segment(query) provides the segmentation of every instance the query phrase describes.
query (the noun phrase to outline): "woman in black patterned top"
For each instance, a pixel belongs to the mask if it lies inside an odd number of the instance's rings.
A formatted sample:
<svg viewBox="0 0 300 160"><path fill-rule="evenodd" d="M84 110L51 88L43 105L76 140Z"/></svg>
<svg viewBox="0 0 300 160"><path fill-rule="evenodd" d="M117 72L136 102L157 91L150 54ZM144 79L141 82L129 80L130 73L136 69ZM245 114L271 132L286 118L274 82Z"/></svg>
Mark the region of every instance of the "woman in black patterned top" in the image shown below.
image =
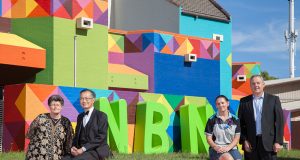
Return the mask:
<svg viewBox="0 0 300 160"><path fill-rule="evenodd" d="M70 149L72 145L72 140L74 132L69 119L61 115L61 111L64 104L63 98L59 95L52 95L48 100L48 105L51 113L46 113L38 115L31 124L26 136L30 141L27 152L26 156L26 160L60 160L64 156L70 153Z"/></svg>

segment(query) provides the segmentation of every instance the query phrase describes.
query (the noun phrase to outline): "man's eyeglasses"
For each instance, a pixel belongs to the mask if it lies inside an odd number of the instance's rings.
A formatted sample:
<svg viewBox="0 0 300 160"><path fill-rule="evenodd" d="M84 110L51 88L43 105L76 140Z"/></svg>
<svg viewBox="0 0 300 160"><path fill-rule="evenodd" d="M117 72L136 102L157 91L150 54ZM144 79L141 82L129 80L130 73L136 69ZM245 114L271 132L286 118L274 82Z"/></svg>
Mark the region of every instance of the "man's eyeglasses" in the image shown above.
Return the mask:
<svg viewBox="0 0 300 160"><path fill-rule="evenodd" d="M80 101L85 101L83 100L88 101L89 101L94 98L81 97L80 96Z"/></svg>

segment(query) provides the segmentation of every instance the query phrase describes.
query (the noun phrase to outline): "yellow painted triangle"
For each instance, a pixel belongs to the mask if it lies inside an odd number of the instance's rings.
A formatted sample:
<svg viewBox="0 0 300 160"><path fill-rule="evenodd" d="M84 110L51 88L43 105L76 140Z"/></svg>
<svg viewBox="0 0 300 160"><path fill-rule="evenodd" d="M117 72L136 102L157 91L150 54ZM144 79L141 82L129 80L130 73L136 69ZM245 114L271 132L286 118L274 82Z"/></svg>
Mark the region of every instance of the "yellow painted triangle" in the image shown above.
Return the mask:
<svg viewBox="0 0 300 160"><path fill-rule="evenodd" d="M187 53L191 53L194 48L193 47L189 40L188 39L186 40L187 46Z"/></svg>
<svg viewBox="0 0 300 160"><path fill-rule="evenodd" d="M198 106L205 106L205 105L207 101L208 100L204 97L197 97L189 96L185 96L184 99L184 104L196 104Z"/></svg>
<svg viewBox="0 0 300 160"><path fill-rule="evenodd" d="M140 95L144 100L145 101L150 101L157 102L159 99L161 95L161 94L146 93L140 93Z"/></svg>
<svg viewBox="0 0 300 160"><path fill-rule="evenodd" d="M232 53L230 53L226 59L227 62L231 69L232 67Z"/></svg>
<svg viewBox="0 0 300 160"><path fill-rule="evenodd" d="M113 38L112 35L108 35L108 48L109 52L111 47L112 48L115 44L116 46L116 42Z"/></svg>
<svg viewBox="0 0 300 160"><path fill-rule="evenodd" d="M25 119L25 110L26 102L25 104L26 100L26 86L24 86L17 99L16 100L15 104L21 115L22 115L23 119Z"/></svg>
<svg viewBox="0 0 300 160"><path fill-rule="evenodd" d="M118 45L116 45L112 47L111 46L110 51L121 53L123 52Z"/></svg>
<svg viewBox="0 0 300 160"><path fill-rule="evenodd" d="M161 103L162 104L167 108L169 115L171 115L174 111L170 104L169 103L162 94L161 96L158 100L157 102Z"/></svg>
<svg viewBox="0 0 300 160"><path fill-rule="evenodd" d="M102 12L106 11L108 7L108 3L106 1L100 0L95 0L96 5L99 7Z"/></svg>
<svg viewBox="0 0 300 160"><path fill-rule="evenodd" d="M244 74L246 74L246 78L250 78L251 77L251 73L249 69L244 65Z"/></svg>
<svg viewBox="0 0 300 160"><path fill-rule="evenodd" d="M176 51L175 54L178 55L183 55L187 53L187 41L185 40Z"/></svg>
<svg viewBox="0 0 300 160"><path fill-rule="evenodd" d="M25 120L26 121L30 121L34 120L35 117L42 113L44 113L49 112L47 108L44 105L30 88L27 84L26 86L26 100L25 104L26 104Z"/></svg>
<svg viewBox="0 0 300 160"><path fill-rule="evenodd" d="M82 11L75 16L74 17L73 19L76 19L80 17L86 17L91 18L89 17L88 16L84 10L80 10Z"/></svg>
<svg viewBox="0 0 300 160"><path fill-rule="evenodd" d="M255 64L246 64L244 65L248 70L250 73L251 71L255 66Z"/></svg>
<svg viewBox="0 0 300 160"><path fill-rule="evenodd" d="M27 0L26 3L26 18L37 6L37 2L36 4L35 0Z"/></svg>

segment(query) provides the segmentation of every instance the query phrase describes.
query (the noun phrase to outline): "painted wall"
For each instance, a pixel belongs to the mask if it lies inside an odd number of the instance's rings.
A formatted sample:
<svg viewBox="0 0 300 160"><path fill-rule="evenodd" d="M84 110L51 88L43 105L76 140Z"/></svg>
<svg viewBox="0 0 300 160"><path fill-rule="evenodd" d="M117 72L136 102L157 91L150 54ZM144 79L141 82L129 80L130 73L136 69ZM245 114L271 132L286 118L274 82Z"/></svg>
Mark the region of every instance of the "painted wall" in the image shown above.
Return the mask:
<svg viewBox="0 0 300 160"><path fill-rule="evenodd" d="M260 74L261 70L260 67L260 63L254 62L244 62L242 63L233 63L232 70L232 98L238 100L243 97L248 95L252 94L250 86L250 79L252 75L255 75ZM237 76L240 75L246 75L246 81L237 81Z"/></svg>
<svg viewBox="0 0 300 160"><path fill-rule="evenodd" d="M45 17L43 18L27 18L11 19L11 32L18 35L23 38L41 47L46 49L46 69L39 72L36 76L35 81L36 83L53 84L53 54L54 50L53 33L53 18L49 17ZM28 26L26 27L23 26Z"/></svg>
<svg viewBox="0 0 300 160"><path fill-rule="evenodd" d="M139 71L149 76L149 92L175 94L205 96L210 98L220 93L220 87L218 83L211 83L215 80L220 80L219 77L220 70L219 69L220 46L219 42L207 39L191 37L183 35L167 32L148 30L150 31L133 31L125 35L125 47L124 61L126 65ZM188 53L196 54L199 62L189 64L185 64L183 56ZM200 90L190 90L190 86L196 86L199 88L210 86L217 90L209 90L205 93ZM187 86L177 87L171 87L180 84L182 80L186 81L184 84L192 83ZM167 79L168 81L168 85L165 84ZM216 66L212 68L210 65ZM190 72L193 77L190 77ZM164 54L162 55L155 55L157 54ZM207 70L203 71L205 67ZM178 70L182 71L184 72L178 72ZM167 74L160 74L162 73L169 73ZM203 72L205 76L201 75ZM166 60L165 57L169 57ZM157 75L160 78L156 78ZM172 73L176 72L176 74Z"/></svg>
<svg viewBox="0 0 300 160"><path fill-rule="evenodd" d="M232 29L232 25L230 21L230 23L221 22L202 18L198 18L182 14L181 13L180 18L179 33L188 35L212 39L213 38L213 34L222 34L224 38L224 42L220 42L220 71L221 69L220 76L220 80L221 94L223 94L230 98L232 93L231 92L231 74L232 52L232 47L231 45L232 41L232 37L231 33Z"/></svg>
<svg viewBox="0 0 300 160"><path fill-rule="evenodd" d="M183 150L187 152L191 152L196 154L202 152L207 153L208 149L208 145L205 138L204 129L207 120L213 113L213 109L205 97L197 97L176 95L135 92L106 90L93 89L96 93L97 102L94 107L103 111L108 115L109 127L109 132L110 137L109 141L111 149L124 153L130 153L134 151L143 151L143 153L165 153ZM79 94L82 88L67 87L35 84L20 84L5 86L5 93L4 97L10 97L4 100L5 112L3 130L3 145L4 151L26 150L29 141L25 138L25 134L28 129L30 124L38 114L48 112L47 99L53 94L59 94L64 98L65 102L64 106L62 110L62 115L66 116L72 123L75 128L78 114L84 112L79 103ZM158 120L163 117L167 124L163 130L156 131L160 124ZM152 144L158 145L156 147L161 148L161 141L165 142L168 148L152 150ZM166 135L162 140L153 138L156 133ZM120 146L115 146L122 140L117 138L128 139ZM114 134L120 132L121 124L125 129L124 134ZM196 122L189 118L197 117L197 123L192 125L189 123ZM185 126L186 130L180 130L181 123ZM191 141L196 146L189 147L189 141ZM199 136L191 136L190 130L195 134ZM181 132L185 135L183 141ZM125 115L121 110L125 108ZM188 116L192 112L195 116ZM195 148L192 150L186 149L186 148ZM111 111L114 107L116 111ZM184 121L180 120L179 115ZM119 101L120 99L123 99L123 102ZM149 114L154 114L153 117ZM113 128L117 127L116 122L119 128ZM149 144L144 144L149 141ZM166 113L161 115L159 113ZM158 126L155 126L156 122Z"/></svg>
<svg viewBox="0 0 300 160"><path fill-rule="evenodd" d="M11 18L47 17L51 16L52 17L58 17L63 18L70 19L74 20L80 17L86 17L94 19L94 23L101 24L107 26L108 8L108 3L103 0L67 0L63 1L51 0L44 1L30 0L16 0L12 2L11 0L2 0L2 16L0 13L0 16Z"/></svg>
<svg viewBox="0 0 300 160"><path fill-rule="evenodd" d="M166 0L150 0L152 1L146 0L113 0L112 3L111 20L110 18L111 24L110 28L125 30L134 30L149 29L153 29L173 32L178 33L179 29L179 8L175 5L171 3Z"/></svg>
<svg viewBox="0 0 300 160"><path fill-rule="evenodd" d="M24 18L12 19L12 32L46 49L47 50L46 57L46 69L36 75L36 83L62 85L69 86L73 86L74 82L74 35L77 35L77 86L107 89L107 83L106 79L108 71L107 39L108 31L107 27L102 25L94 24L94 28L87 31L85 30L80 30L75 28L76 21L66 19L49 17L45 17L41 18Z"/></svg>
<svg viewBox="0 0 300 160"><path fill-rule="evenodd" d="M154 58L154 69L155 93L172 94L182 95L197 96L204 96L208 98L211 103L214 103L214 98L220 94L220 83L215 83L220 81L220 71L215 68L219 68L220 62L216 60L210 60L197 58L197 62L188 63L184 63L184 57L180 56L164 54L155 53Z"/></svg>

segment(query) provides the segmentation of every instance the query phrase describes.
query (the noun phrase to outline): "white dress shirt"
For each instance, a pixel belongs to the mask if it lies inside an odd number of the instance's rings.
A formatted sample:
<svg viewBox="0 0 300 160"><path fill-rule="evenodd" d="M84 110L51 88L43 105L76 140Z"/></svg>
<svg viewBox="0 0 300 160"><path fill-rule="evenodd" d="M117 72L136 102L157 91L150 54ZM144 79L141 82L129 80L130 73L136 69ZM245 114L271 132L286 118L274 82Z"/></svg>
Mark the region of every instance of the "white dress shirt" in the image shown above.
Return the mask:
<svg viewBox="0 0 300 160"><path fill-rule="evenodd" d="M89 120L94 109L94 107L93 107L88 110L89 112L89 113L83 117L83 126L85 127ZM86 112L87 112L87 111L86 110Z"/></svg>
<svg viewBox="0 0 300 160"><path fill-rule="evenodd" d="M262 134L261 126L262 112L263 105L264 93L261 95L263 96L257 97L254 95L253 96L253 104L254 114L256 125L256 135Z"/></svg>

